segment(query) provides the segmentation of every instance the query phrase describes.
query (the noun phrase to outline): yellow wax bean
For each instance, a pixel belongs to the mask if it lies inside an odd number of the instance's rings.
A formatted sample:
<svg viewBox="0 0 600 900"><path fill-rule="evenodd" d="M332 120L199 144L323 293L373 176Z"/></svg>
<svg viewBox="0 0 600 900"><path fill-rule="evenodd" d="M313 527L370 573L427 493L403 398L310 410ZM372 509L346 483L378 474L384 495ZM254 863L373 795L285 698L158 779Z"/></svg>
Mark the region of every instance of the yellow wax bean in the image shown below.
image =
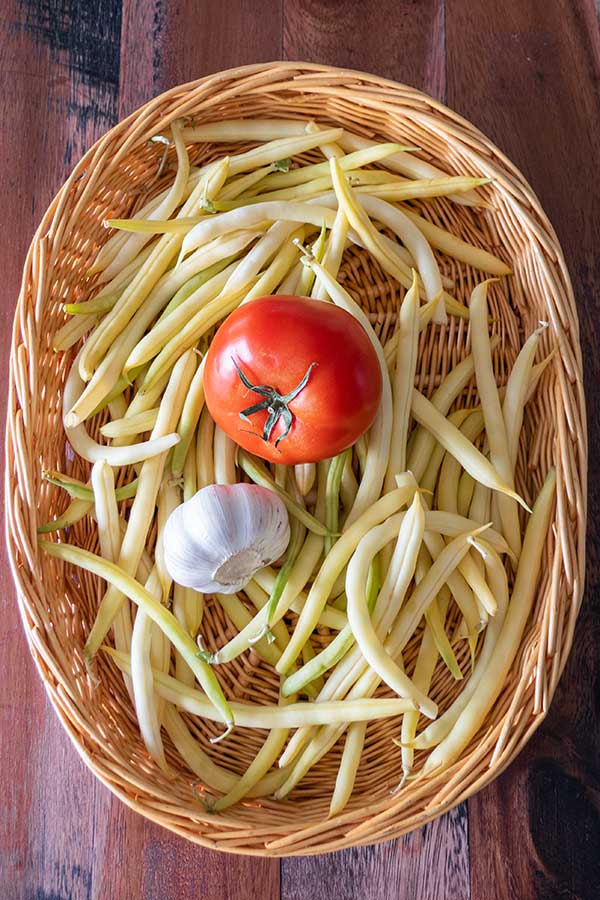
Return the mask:
<svg viewBox="0 0 600 900"><path fill-rule="evenodd" d="M179 437L174 432L167 434L156 435L149 440L126 447L106 446L99 444L90 437L83 424L71 425L66 421L68 413L84 385L78 374L76 358L71 368L63 392L63 423L66 435L74 452L86 460L93 463L99 460L105 460L112 466L124 466L134 464L160 455L179 442Z"/></svg>
<svg viewBox="0 0 600 900"><path fill-rule="evenodd" d="M91 338L86 344L80 362L80 371L82 375L91 374L110 346L127 325L174 259L181 245L183 237L179 235L165 235L158 242L150 255L131 283L125 290L111 313L103 319ZM184 218L202 209L205 195L211 196L221 187L227 174L228 158L213 164L208 187L200 182L182 209L178 217Z"/></svg>
<svg viewBox="0 0 600 900"><path fill-rule="evenodd" d="M488 252L471 245L445 230L435 225L408 208L404 208L403 212L420 230L431 246L462 262L466 263L492 275L503 276L512 274L512 270L502 261Z"/></svg>
<svg viewBox="0 0 600 900"><path fill-rule="evenodd" d="M416 272L413 271L413 285L404 298L400 311L399 322L399 336L396 354L396 362L393 383L393 423L389 458L384 488L387 492L395 487L395 475L406 470L407 439L410 419L411 401L414 384L417 360L419 325L418 310L419 302Z"/></svg>
<svg viewBox="0 0 600 900"><path fill-rule="evenodd" d="M373 529L362 538L348 565L346 581L346 591L348 599L348 618L352 631L364 657L373 670L399 695L408 697L423 713L433 719L437 714L437 706L420 690L414 684L387 653L378 638L366 605L366 584L368 568L374 555L380 550L380 532L382 525ZM415 495L412 505L403 520L398 533L398 540L412 560L413 573L424 531L425 515L419 496Z"/></svg>
<svg viewBox="0 0 600 900"><path fill-rule="evenodd" d="M208 707L212 709L215 703L215 716L229 726L233 723L231 711L212 670L198 658L196 645L174 616L132 577L123 571L120 567L89 552L66 544L56 544L45 541L39 541L41 548L50 555L83 568L109 581L121 592L127 594L166 634L185 659L196 675L206 694L199 694ZM168 677L161 672L153 671L155 680ZM127 666L123 670L130 673L130 665L127 657ZM111 651L118 658L122 658L118 651Z"/></svg>
<svg viewBox="0 0 600 900"><path fill-rule="evenodd" d="M364 744L366 728L366 723L357 722L350 725L347 734L341 761L329 810L329 818L341 813L347 804L352 792Z"/></svg>
<svg viewBox="0 0 600 900"><path fill-rule="evenodd" d="M182 134L181 124L175 120L171 125L172 134L177 156L177 171L175 179L168 192L158 205L150 214L150 218L157 219L168 219L183 200L188 181L190 168L189 160ZM149 237L142 235L132 235L123 244L119 251L111 261L104 271L104 279L110 279L117 275L136 257L148 242Z"/></svg>
<svg viewBox="0 0 600 900"><path fill-rule="evenodd" d="M415 419L428 430L438 442L457 458L465 470L471 474L473 478L494 490L505 494L518 502L528 511L530 510L524 500L501 479L498 473L486 458L472 445L468 439L437 410L434 405L415 389L412 398L412 409Z"/></svg>
<svg viewBox="0 0 600 900"><path fill-rule="evenodd" d="M431 178L444 177L448 173L410 153L400 150L387 158L386 167L390 169L401 173L411 178ZM345 130L339 142L343 149L347 151L364 151L378 145L374 142ZM468 194L452 196L452 200L459 204L481 206L482 200L474 191Z"/></svg>
<svg viewBox="0 0 600 900"><path fill-rule="evenodd" d="M458 757L464 748L478 731L503 688L507 676L516 656L535 595L543 550L547 539L549 522L554 504L556 483L556 472L551 470L537 499L525 532L523 545L507 615L485 671L466 707L462 710L451 731L430 755L425 764L425 773L445 769Z"/></svg>
<svg viewBox="0 0 600 900"><path fill-rule="evenodd" d="M214 763L210 756L203 751L199 742L193 738L175 706L166 703L164 718L164 726L178 752L191 770L201 779L202 783L214 790L224 793L234 790L239 780L239 776ZM285 778L286 770L279 770L267 774L254 785L248 792L247 796L256 797L268 796L273 793Z"/></svg>
<svg viewBox="0 0 600 900"><path fill-rule="evenodd" d="M414 708L410 702L404 699L359 699L349 702L345 701L292 703L286 706L244 704L233 701L229 704L233 718L233 727L256 728L296 728L306 724L318 724L374 720L396 716ZM220 712L201 691L189 688L170 676L157 670L153 670L156 688L166 700L193 714L216 721L224 721ZM106 647L104 649L125 672L131 667L128 656Z"/></svg>
<svg viewBox="0 0 600 900"><path fill-rule="evenodd" d="M473 290L470 302L472 353L474 361L476 378L490 451L491 461L503 483L513 490L514 486L513 467L511 463L507 434L493 369L488 327L487 282L483 282ZM517 505L512 498L500 495L496 498L503 532L514 554L518 558L521 545L521 536Z"/></svg>
<svg viewBox="0 0 600 900"><path fill-rule="evenodd" d="M107 423L101 427L100 431L103 436L110 439L115 438L134 436L144 432L151 431L156 423L159 410L157 406L134 415L117 419Z"/></svg>
<svg viewBox="0 0 600 900"><path fill-rule="evenodd" d="M402 486L391 492L369 507L341 536L325 559L309 593L288 646L279 661L277 669L281 674L286 674L300 653L303 646L315 627L335 581L349 560L360 540L367 530L398 510L403 505L411 500L416 486L414 480L409 473L402 477Z"/></svg>
<svg viewBox="0 0 600 900"><path fill-rule="evenodd" d="M130 575L135 574L154 515L154 510L163 472L166 453L143 463L138 478L138 486L134 500L129 513L128 526L122 544L118 562L120 568ZM161 402L159 416L152 434L157 436L173 428L179 416L189 384L194 373L196 364L194 354L190 352L180 360L175 368ZM84 650L87 657L91 659L100 647L105 635L121 605L123 598L123 593L111 585L104 596L93 627L87 639Z"/></svg>
<svg viewBox="0 0 600 900"><path fill-rule="evenodd" d="M508 379L502 410L506 430L510 462L513 472L517 461L518 447L524 412L528 391L532 378L533 363L542 332L547 326L543 323L528 339L522 348L513 366Z"/></svg>
<svg viewBox="0 0 600 900"><path fill-rule="evenodd" d="M430 402L443 417L447 416L450 406L460 395L471 379L474 373L474 363L472 355L469 355L453 368L432 395ZM435 437L425 428L419 428L411 439L411 445L408 460L408 467L413 473L416 479L420 482L435 445ZM491 339L490 346L493 351L500 340L496 336Z"/></svg>
<svg viewBox="0 0 600 900"><path fill-rule="evenodd" d="M388 463L392 426L392 392L387 366L381 345L366 315L345 290L327 270L312 257L306 257L302 260L315 271L325 289L335 304L347 310L362 324L378 357L382 376L382 397L379 409L369 432L369 442L363 474L354 503L345 521L344 530L348 529L380 495Z"/></svg>
<svg viewBox="0 0 600 900"><path fill-rule="evenodd" d="M154 625L153 619L140 608L136 615L131 643L131 676L133 684L134 702L139 729L146 748L151 756L166 774L169 770L165 758L160 726L159 705L155 696L151 662L151 649ZM146 583L145 588L153 597L160 604L162 592L159 575L155 567Z"/></svg>

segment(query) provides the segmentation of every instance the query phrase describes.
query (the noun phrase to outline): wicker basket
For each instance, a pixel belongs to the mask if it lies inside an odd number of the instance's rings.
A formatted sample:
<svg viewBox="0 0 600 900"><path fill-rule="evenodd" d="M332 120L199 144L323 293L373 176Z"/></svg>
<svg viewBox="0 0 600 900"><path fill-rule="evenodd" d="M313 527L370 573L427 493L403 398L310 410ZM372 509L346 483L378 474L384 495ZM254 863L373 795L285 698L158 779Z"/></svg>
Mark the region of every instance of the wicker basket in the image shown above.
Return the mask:
<svg viewBox="0 0 600 900"><path fill-rule="evenodd" d="M82 159L45 214L28 254L15 318L8 408L6 486L9 550L23 621L32 653L50 697L75 746L94 773L133 809L191 840L214 849L261 855L311 854L392 838L427 822L476 791L508 765L543 719L569 652L583 585L586 508L586 429L577 316L571 287L557 238L528 183L495 146L468 122L414 89L362 73L309 64L275 63L249 66L214 75L164 93L111 130ZM36 552L36 526L59 512L60 492L41 481L41 468L58 468L87 479L88 473L65 445L60 414L61 390L73 355L53 353L50 336L64 320L61 305L67 297L89 295L86 267L106 235L101 223L107 215L130 215L166 183L158 168L163 148L147 141L179 116L204 121L242 116L311 117L372 137L418 144L422 156L454 174L479 174L495 178L484 192L492 207L483 213L442 200L427 204L428 215L478 246L487 247L511 264L515 274L490 290L494 329L501 337L497 373L500 384L522 341L542 318L552 324L543 337L545 351L559 347L526 414L518 461L517 488L529 500L535 495L550 464L558 470L558 502L546 545L542 576L535 608L505 688L476 738L446 774L415 780L391 796L400 771L400 753L389 739L397 733L397 720L370 724L353 797L342 816L326 818L342 747L340 743L315 767L285 802L248 801L219 815L208 815L201 800L202 787L166 741L173 778L167 779L146 755L123 682L110 660L99 660L100 684L92 684L83 665L82 648L102 592L98 581ZM353 251L346 259L341 275L383 336L395 327L395 314L403 293L363 251ZM418 386L426 392L468 351L469 335L465 320L451 319L448 327L427 330L421 346ZM223 669L222 682L228 695L251 702L274 697L276 678L250 652ZM206 742L210 726L197 722L193 726L209 753L236 772L244 771L264 739L264 733L239 730L215 748ZM464 301L481 274L445 258L443 271L455 280L457 298ZM209 605L205 616L208 642L223 643L232 629L219 609ZM460 686L439 665L432 692L443 711ZM94 550L97 538L88 519L74 527L71 541ZM194 158L207 160L223 153L223 145L196 145ZM409 669L416 650L409 645L405 661ZM476 400L472 386L465 399Z"/></svg>

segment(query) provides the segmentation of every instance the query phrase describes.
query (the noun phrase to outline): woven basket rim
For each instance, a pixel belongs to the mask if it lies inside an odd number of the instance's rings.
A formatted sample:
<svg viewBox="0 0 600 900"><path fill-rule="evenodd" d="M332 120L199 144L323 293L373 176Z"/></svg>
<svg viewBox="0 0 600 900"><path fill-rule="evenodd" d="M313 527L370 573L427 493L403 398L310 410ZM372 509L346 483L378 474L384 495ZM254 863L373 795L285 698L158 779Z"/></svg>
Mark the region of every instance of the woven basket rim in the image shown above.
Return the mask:
<svg viewBox="0 0 600 900"><path fill-rule="evenodd" d="M272 61L231 68L173 87L147 102L111 128L86 151L47 208L34 235L26 257L22 283L14 318L10 362L9 401L7 407L5 447L5 517L9 563L17 591L18 606L29 647L47 693L68 735L85 763L110 790L131 808L169 829L205 847L231 853L264 856L307 855L333 851L339 847L311 843L303 848L295 846L291 850L267 849L256 845L236 846L203 837L207 827L197 822L198 830L193 833L151 810L104 775L95 762L93 750L89 750L60 705L58 687L51 666L51 650L37 626L31 611L32 596L28 581L27 563L16 540L14 526L19 517L18 496L23 480L15 461L22 425L17 422L20 406L18 392L17 349L24 344L21 318L28 303L32 264L43 252L53 220L72 187L103 147L160 108L166 101L189 95L202 88L265 73L275 70L282 75L276 83L287 81L288 87L301 87L303 73L320 73L327 80L348 78L414 98L467 132L471 139L482 142L509 173L530 210L534 213L551 247L564 291L571 329L568 335L574 358L575 386L578 420L581 426L577 438L580 443L579 460L587 461L587 435L585 403L582 386L582 366L576 305L562 250L555 233L534 192L520 171L478 128L448 107L415 88L368 73L351 69L294 61ZM340 846L368 844L392 839L439 816L483 787L509 765L544 719L571 646L573 627L560 647L560 660L548 692L544 711L535 716L496 766L490 768L474 782L468 782L465 790L449 795L447 801L413 819L407 827L389 826L382 836L380 829L370 841L368 834L358 840L341 841ZM576 581L572 594L574 607L568 613L573 624L582 599L585 549L578 532L576 559ZM577 507L579 527L585 532L587 493L587 467L573 462L578 476ZM178 107L165 121L182 115ZM143 130L135 139L144 141ZM343 813L338 822L343 825L345 817ZM290 81L290 73L296 73L296 78Z"/></svg>

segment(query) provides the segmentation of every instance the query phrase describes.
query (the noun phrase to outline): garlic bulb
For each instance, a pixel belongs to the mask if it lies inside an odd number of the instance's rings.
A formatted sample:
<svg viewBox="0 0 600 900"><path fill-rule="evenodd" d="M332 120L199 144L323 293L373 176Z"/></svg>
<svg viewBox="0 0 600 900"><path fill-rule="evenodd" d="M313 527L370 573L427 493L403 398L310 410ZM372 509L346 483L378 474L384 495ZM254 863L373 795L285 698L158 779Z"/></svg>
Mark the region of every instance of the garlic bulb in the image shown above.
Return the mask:
<svg viewBox="0 0 600 900"><path fill-rule="evenodd" d="M234 593L243 588L258 570L278 559L284 552L289 542L290 532L287 510L279 496L269 489L253 484L208 485L172 512L164 527L164 553L167 570L176 583L206 593Z"/></svg>

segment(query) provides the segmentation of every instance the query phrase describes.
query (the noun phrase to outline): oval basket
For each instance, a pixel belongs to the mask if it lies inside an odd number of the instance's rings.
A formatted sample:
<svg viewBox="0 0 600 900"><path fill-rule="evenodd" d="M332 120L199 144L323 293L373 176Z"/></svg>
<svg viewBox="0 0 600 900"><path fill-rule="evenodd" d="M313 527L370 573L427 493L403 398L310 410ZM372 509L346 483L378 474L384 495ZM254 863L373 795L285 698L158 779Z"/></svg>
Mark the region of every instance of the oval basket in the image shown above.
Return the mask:
<svg viewBox="0 0 600 900"><path fill-rule="evenodd" d="M415 89L362 73L303 63L272 63L229 70L174 89L156 98L110 131L81 160L46 212L28 253L15 320L11 358L6 451L6 496L9 552L30 649L58 715L88 767L123 801L150 819L207 848L262 855L311 854L393 838L436 817L477 790L503 770L543 720L569 651L583 586L587 448L578 323L571 286L557 238L530 186L505 156L471 124ZM82 660L82 649L102 593L101 583L36 552L36 527L60 511L63 498L41 478L42 468L60 469L87 479L89 473L66 445L61 424L61 392L73 353L55 354L51 348L51 334L65 321L61 303L73 296L85 298L92 283L84 273L107 234L101 223L105 217L130 215L166 183L159 167L164 147L147 142L176 118L189 117L201 122L238 117L315 118L370 137L418 145L421 156L453 174L489 175L495 180L483 190L491 208L477 211L442 200L427 204L426 215L476 245L489 249L510 264L515 273L490 289L494 331L501 337L496 357L499 385L524 339L541 319L551 323L543 337L544 351L558 349L527 409L518 460L517 489L531 501L552 464L558 471L557 505L548 535L535 607L507 682L489 717L458 761L445 773L417 779L392 796L400 774L400 752L390 739L398 733L398 720L370 723L354 793L342 816L326 818L343 744L338 743L284 802L249 800L217 816L206 813L200 785L165 737L172 778L166 778L145 753L123 681L109 659L99 659L99 683L91 683ZM383 338L393 329L403 290L387 278L365 252L354 250L346 257L340 278L367 310ZM448 327L428 329L420 348L418 387L427 393L469 349L468 327L464 320L451 318ZM222 683L228 695L251 703L276 696L277 681L251 652L223 668ZM215 748L207 740L210 725L190 723L207 752L234 772L243 772L257 751L265 733L238 729ZM443 272L455 279L455 296L464 303L481 273L444 257ZM208 643L222 644L232 629L220 610L208 603L203 629ZM439 665L431 689L443 712L461 686ZM69 540L95 550L95 528L88 517L73 529ZM228 147L206 144L191 147L194 162L220 156ZM405 662L410 671L417 645L407 648ZM473 385L462 400L475 403Z"/></svg>

